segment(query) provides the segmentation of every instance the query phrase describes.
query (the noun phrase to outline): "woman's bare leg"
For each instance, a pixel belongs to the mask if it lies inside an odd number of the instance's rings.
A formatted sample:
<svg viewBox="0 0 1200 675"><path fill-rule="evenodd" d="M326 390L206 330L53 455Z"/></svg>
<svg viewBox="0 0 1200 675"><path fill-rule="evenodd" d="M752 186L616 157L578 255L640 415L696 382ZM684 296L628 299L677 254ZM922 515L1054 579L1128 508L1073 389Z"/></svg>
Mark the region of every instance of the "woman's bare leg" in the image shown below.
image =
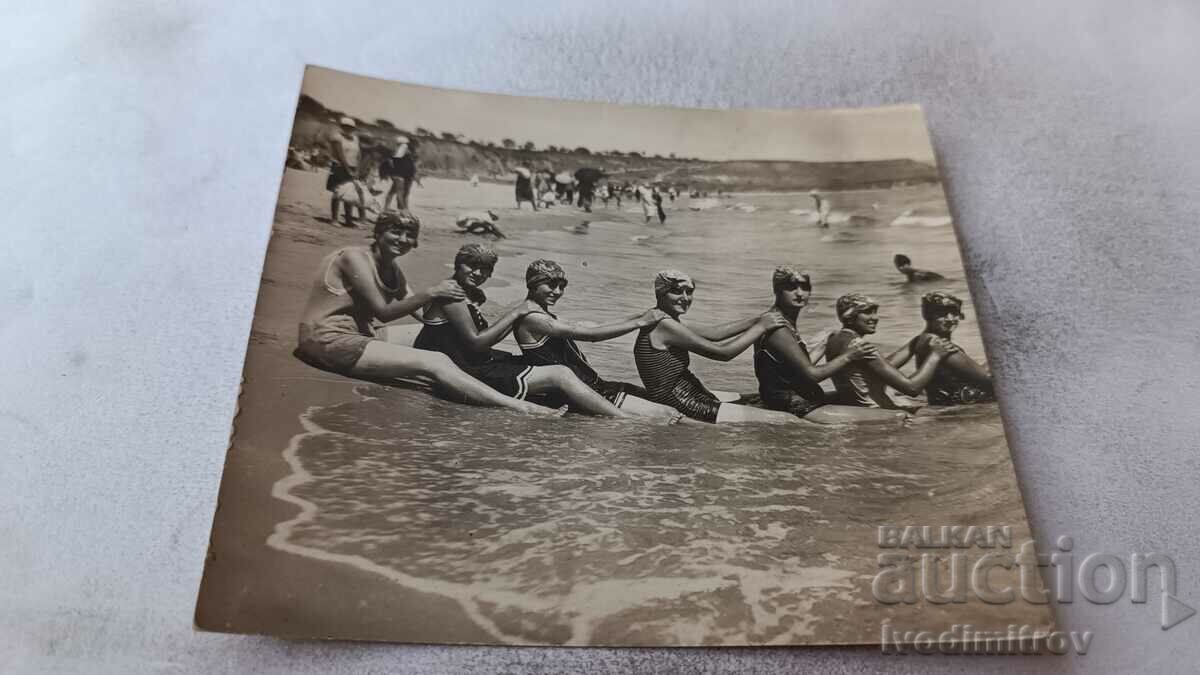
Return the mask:
<svg viewBox="0 0 1200 675"><path fill-rule="evenodd" d="M627 394L623 399L619 408L633 415L668 420L679 418L681 414L672 407L652 402L636 396Z"/></svg>
<svg viewBox="0 0 1200 675"><path fill-rule="evenodd" d="M780 424L802 423L801 419L789 413L778 411L755 408L747 406L729 403L721 403L716 422L720 423L757 423Z"/></svg>
<svg viewBox="0 0 1200 675"><path fill-rule="evenodd" d="M823 424L847 424L851 423L892 422L901 423L910 416L905 411L854 406L836 405L824 405L808 413L804 419L808 421Z"/></svg>
<svg viewBox="0 0 1200 675"><path fill-rule="evenodd" d="M616 417L630 417L629 413L624 412L580 380L569 368L559 365L533 367L526 381L530 394L547 393L558 393L566 397L572 407L589 414Z"/></svg>
<svg viewBox="0 0 1200 675"><path fill-rule="evenodd" d="M545 407L506 396L489 387L461 370L444 354L373 340L369 344L349 374L375 379L402 378L421 376L430 378L448 391L475 405L502 407L531 414L554 415L555 411Z"/></svg>

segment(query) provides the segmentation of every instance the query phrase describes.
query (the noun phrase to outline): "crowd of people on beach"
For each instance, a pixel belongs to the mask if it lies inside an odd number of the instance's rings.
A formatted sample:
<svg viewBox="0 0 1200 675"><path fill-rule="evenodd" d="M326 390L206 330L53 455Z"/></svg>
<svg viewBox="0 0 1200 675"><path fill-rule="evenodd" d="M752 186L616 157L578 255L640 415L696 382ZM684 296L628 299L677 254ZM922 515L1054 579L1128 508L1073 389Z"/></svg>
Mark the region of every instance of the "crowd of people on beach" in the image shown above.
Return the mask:
<svg viewBox="0 0 1200 675"><path fill-rule="evenodd" d="M835 301L840 328L812 348L800 336L799 319L813 292L812 276L797 265L780 265L770 277L774 303L764 312L711 327L682 323L698 289L691 275L675 270L661 270L651 279L657 304L609 324L589 326L563 320L555 311L569 284L565 270L552 260L535 260L525 271L527 298L490 323L480 310L487 300L483 288L500 259L487 244L464 244L454 258L452 277L421 290L412 289L398 262L418 245L420 221L406 209L383 211L376 220L371 245L343 247L324 257L300 323L297 356L314 367L356 378L385 381L418 378L430 380L439 396L467 403L502 407L548 416L569 410L613 417L641 416L674 421L791 423L800 420L829 423L896 419L916 410L918 403L892 396L890 389L911 397L924 393L928 406L960 405L995 400L990 372L951 340L963 315L962 300L942 290L924 294L921 306L925 329L887 357L869 339L879 326L879 304L863 293L847 293ZM690 369L691 354L726 362L753 347L758 405L717 396ZM605 380L589 363L577 343L607 340L637 331L632 356L641 384ZM375 327L407 316L417 318L423 325L412 347L380 339ZM941 279L940 274L914 269L906 256L897 255L894 265L914 283ZM520 355L494 348L511 332L517 340ZM480 212L475 220L490 223L494 212ZM916 371L906 375L900 369L915 359ZM820 383L831 379L834 392L827 393Z"/></svg>

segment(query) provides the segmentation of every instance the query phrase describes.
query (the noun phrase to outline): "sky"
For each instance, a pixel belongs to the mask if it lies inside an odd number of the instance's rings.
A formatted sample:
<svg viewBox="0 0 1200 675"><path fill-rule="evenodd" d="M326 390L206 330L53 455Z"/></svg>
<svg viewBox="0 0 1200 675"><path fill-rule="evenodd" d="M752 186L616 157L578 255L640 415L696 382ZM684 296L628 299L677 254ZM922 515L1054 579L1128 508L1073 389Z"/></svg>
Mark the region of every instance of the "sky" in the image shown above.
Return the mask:
<svg viewBox="0 0 1200 675"><path fill-rule="evenodd" d="M830 110L711 110L633 106L487 94L410 85L313 66L307 68L301 91L328 107L367 121L384 119L407 131L422 127L433 132L463 134L467 140L496 142L509 137L519 144L532 140L539 149L552 145L569 148L584 147L594 151L617 150L715 160L861 161L905 158L931 163L935 162L923 114L918 106Z"/></svg>

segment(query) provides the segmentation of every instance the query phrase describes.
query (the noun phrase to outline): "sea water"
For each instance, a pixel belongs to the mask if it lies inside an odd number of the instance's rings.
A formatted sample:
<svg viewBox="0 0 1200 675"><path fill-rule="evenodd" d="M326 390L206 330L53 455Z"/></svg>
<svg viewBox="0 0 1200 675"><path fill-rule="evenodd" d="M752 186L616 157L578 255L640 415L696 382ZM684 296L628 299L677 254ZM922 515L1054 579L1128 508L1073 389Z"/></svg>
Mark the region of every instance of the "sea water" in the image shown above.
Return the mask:
<svg viewBox="0 0 1200 675"><path fill-rule="evenodd" d="M499 641L574 644L774 644L876 640L879 620L893 610L876 604L868 592L876 564L875 526L886 524L1025 524L996 404L944 410L906 423L850 426L666 425L576 416L540 419L439 401L422 391L363 384L355 401L305 412L304 429L284 452L294 472L275 486L274 495L300 506L299 516L278 525L269 543L279 549L367 569L381 579L457 599L467 617ZM808 195L738 195L735 202L756 208L688 211L682 199L663 227L597 207L589 227L521 232L504 241L488 307L502 306L523 296L522 271L532 258L550 257L564 266L571 281L556 310L566 320L607 322L652 306L651 278L656 270L670 266L694 274L698 287L688 321L710 323L754 315L771 305L770 271L785 262L811 271L815 288L812 306L800 318L805 335L834 325L833 300L846 291L868 292L880 303L879 344L895 347L921 330L920 294L945 289L964 299L968 314L954 338L972 357L983 358L977 325L939 185L829 195L841 223L822 230L803 214ZM582 347L602 377L637 382L631 336ZM725 364L693 356L693 368L711 388L747 392L756 389L751 360L744 355ZM897 251L948 277L945 282L911 287L892 267Z"/></svg>

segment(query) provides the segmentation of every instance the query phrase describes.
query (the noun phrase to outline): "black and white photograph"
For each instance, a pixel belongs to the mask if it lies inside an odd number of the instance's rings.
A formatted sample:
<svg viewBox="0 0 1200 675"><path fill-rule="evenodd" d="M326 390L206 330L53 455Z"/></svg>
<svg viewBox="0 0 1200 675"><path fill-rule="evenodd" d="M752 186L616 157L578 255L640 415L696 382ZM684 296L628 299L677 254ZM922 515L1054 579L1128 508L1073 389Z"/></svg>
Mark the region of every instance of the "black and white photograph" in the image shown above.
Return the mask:
<svg viewBox="0 0 1200 675"><path fill-rule="evenodd" d="M643 107L482 94L403 84L309 66L300 92L246 355L243 380L195 619L199 629L292 637L443 643L628 646L879 645L882 625L1054 626L1046 605L969 599L942 602L879 590L883 533L946 527L1022 542L1032 538L1007 443L1001 410L955 229L921 108L911 105L859 109L723 111ZM1020 569L994 566L991 587L1016 586Z"/></svg>

